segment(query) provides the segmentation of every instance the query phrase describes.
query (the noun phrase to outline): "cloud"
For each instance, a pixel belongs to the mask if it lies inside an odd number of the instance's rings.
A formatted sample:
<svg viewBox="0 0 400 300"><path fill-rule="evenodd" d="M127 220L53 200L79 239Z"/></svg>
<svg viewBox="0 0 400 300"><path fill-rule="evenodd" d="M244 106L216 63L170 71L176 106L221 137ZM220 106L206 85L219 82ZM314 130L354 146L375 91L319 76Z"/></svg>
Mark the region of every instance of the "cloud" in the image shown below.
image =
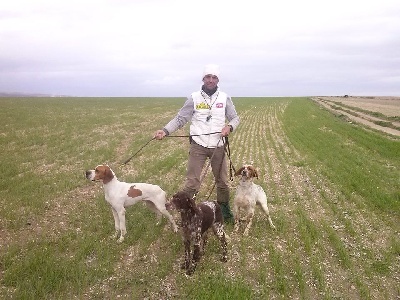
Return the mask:
<svg viewBox="0 0 400 300"><path fill-rule="evenodd" d="M185 96L201 86L201 71L205 63L216 63L221 65L222 72L221 85L229 94L245 96L339 94L344 91L348 93L400 95L399 66L400 4L393 0L384 0L380 2L346 1L324 2L312 0L298 1L287 0L269 3L263 1L249 0L244 4L227 1L203 1L195 7L190 2L181 0L169 1L154 0L146 1L81 1L16 0L0 4L0 39L8 42L0 44L0 92L30 92L64 94L82 96Z"/></svg>

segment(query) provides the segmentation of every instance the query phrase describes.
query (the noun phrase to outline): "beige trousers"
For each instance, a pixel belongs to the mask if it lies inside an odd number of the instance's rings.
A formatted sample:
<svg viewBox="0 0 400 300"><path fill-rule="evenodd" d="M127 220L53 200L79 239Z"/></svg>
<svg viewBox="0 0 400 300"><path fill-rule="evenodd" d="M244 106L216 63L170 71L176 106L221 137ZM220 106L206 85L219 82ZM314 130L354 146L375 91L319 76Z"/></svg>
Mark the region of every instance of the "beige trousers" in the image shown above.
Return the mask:
<svg viewBox="0 0 400 300"><path fill-rule="evenodd" d="M197 144L192 141L190 145L186 179L184 191L188 192L191 196L199 191L201 183L201 174L207 159L211 159L210 163L216 184L217 190L217 198L218 202L225 202L229 201L229 192L227 166L224 146L216 148L206 148ZM222 196L223 193L226 196ZM226 198L228 199L221 199Z"/></svg>

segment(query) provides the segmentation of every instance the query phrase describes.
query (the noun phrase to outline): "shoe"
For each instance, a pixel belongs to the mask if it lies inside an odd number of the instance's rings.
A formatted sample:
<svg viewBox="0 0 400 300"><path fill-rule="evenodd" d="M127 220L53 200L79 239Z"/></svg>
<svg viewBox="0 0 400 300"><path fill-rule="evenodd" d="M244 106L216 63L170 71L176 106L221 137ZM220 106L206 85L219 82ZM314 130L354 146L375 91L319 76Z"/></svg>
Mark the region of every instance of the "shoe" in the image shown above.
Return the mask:
<svg viewBox="0 0 400 300"><path fill-rule="evenodd" d="M221 208L224 221L224 223L233 223L233 215L230 208L229 203L230 202L221 202L223 203L219 203Z"/></svg>

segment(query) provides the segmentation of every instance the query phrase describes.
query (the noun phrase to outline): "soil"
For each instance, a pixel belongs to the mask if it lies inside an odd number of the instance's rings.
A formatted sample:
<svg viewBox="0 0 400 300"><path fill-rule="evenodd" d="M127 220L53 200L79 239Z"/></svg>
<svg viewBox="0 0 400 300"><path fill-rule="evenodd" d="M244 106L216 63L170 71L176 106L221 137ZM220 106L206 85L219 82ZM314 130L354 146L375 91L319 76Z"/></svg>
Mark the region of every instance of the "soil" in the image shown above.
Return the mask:
<svg viewBox="0 0 400 300"><path fill-rule="evenodd" d="M341 239L351 255L351 260L357 265L365 262L367 254L379 258L386 248L392 237L393 228L376 215L360 208L363 202L353 203L341 200L338 190L315 171L301 165L303 158L291 144L284 131L278 115L286 109L285 102L262 114L256 114L257 108L251 109L242 113L243 127L248 126L252 128L257 124L264 124L257 135L248 135L249 129L235 133L236 145L250 145L256 143L251 139L261 136L269 142L257 148L235 148L235 156L236 168L242 163L254 163L270 167L261 173L259 182L269 188L269 206L274 223L287 226L284 237L279 231L273 232L264 221L264 217L258 210L251 233L251 237L247 239L238 234L231 234L230 249L230 260L224 268L232 279L242 278L244 272L257 272L259 265L271 267L270 257L274 250L283 260L290 259L295 247L304 244L293 216L300 207L308 219L318 224L329 224ZM51 238L75 225L68 220L79 211L80 207L103 193L101 185L88 184L52 200L47 213L43 216L33 218L28 225L17 233L0 228L0 251L6 250L7 246L16 243L22 247L31 240L38 240L43 236ZM354 274L354 269L347 272L338 264L334 249L315 246L316 256L324 258L320 268L324 274L326 289L337 299L360 299L358 291L353 279L355 277L369 286L371 299L380 299L383 290L388 300L398 298L399 260L393 265L393 276L368 277L362 272ZM377 121L387 122L388 117L400 117L400 97L314 97L313 100L336 115L345 115L348 120L395 137L400 136L400 130L378 125ZM123 281L143 271L146 266L164 258L160 249L166 245L168 235L164 234L149 247L145 257L139 255L139 245L134 244L126 247L121 253L121 258L115 265L115 272L109 277L86 288L82 293L87 299L97 299L103 296L115 296L115 292L122 298L130 298L129 291L115 290L119 281ZM180 254L173 265L173 272L157 283L160 289L149 288L149 299L178 299L177 290L180 268ZM299 246L300 259L299 263L305 271L304 276L309 284L305 293L311 300L323 297L319 294L321 289L313 280L312 257L307 253L301 256L303 250ZM130 134L117 148L120 157L126 158L132 135ZM139 169L132 167L132 163L128 167L117 170L123 179L134 175ZM163 143L165 153L170 153L178 147L186 149L187 145L183 142L179 146L167 140ZM272 272L266 271L265 280L272 288L276 279ZM162 174L164 182L182 180L173 173L169 175ZM301 298L297 286L288 286L294 298ZM266 226L261 229L260 241L252 240L261 224ZM355 236L348 234L345 227L350 225L359 234ZM365 111L382 113L382 118L361 112L357 108ZM0 293L13 293L0 285ZM249 262L249 266L243 266L242 255ZM399 121L390 121L395 127L400 128ZM249 285L257 289L257 283L249 281ZM165 223L165 231L170 232L169 224ZM99 205L94 200L89 205ZM272 296L276 295L277 291L271 291ZM0 271L0 281L4 274ZM232 190L236 183L232 182Z"/></svg>
<svg viewBox="0 0 400 300"><path fill-rule="evenodd" d="M356 97L347 96L343 97L313 97L312 99L325 108L337 115L343 115L347 117L349 121L357 123L369 128L376 130L398 137L400 136L400 121L398 121L400 114L400 97ZM386 125L391 122L392 128ZM384 126L379 124L386 124Z"/></svg>

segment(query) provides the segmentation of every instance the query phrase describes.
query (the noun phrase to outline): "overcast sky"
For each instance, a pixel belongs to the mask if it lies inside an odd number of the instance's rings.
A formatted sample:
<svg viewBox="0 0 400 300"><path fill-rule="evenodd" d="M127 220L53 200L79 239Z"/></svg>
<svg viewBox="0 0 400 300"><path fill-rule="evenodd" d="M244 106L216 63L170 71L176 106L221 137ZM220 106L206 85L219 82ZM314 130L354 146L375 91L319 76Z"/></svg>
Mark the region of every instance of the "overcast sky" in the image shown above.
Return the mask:
<svg viewBox="0 0 400 300"><path fill-rule="evenodd" d="M201 86L203 65L210 63L221 65L220 88L231 96L288 96L341 95L400 96L400 0L338 0L332 1L310 0L241 1L139 0L9 0L0 3L0 92L39 93L78 96L161 96L187 96Z"/></svg>

